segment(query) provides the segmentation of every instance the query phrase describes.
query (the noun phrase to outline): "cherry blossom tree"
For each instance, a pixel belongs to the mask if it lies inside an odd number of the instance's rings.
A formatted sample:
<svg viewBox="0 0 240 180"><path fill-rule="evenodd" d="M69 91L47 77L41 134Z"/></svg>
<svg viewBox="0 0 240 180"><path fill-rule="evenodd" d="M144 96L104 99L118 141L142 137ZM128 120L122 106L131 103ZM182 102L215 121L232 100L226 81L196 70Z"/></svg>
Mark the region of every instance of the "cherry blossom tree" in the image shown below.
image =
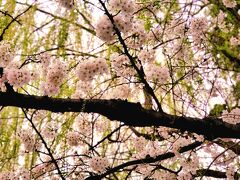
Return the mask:
<svg viewBox="0 0 240 180"><path fill-rule="evenodd" d="M236 0L198 0L192 1L148 0L17 0L0 0L0 169L0 180L27 179L129 179L184 180L222 178L235 180L240 177L240 51L240 2Z"/></svg>

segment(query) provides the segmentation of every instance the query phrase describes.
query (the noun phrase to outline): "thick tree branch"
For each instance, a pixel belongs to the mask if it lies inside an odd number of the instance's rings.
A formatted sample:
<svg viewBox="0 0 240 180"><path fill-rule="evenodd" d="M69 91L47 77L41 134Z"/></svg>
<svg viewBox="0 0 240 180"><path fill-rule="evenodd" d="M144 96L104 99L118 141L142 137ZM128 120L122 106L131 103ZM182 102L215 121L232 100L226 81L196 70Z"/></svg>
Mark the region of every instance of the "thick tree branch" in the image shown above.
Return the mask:
<svg viewBox="0 0 240 180"><path fill-rule="evenodd" d="M202 119L198 118L187 117L181 116L177 116L151 110L144 109L139 103L131 103L126 100L114 99L109 100L99 99L72 99L52 98L45 96L39 96L27 95L16 93L0 92L0 106L12 106L24 108L42 110L46 110L54 112L75 112L98 113L110 119L111 120L115 120L123 122L126 125L137 127L141 127L162 126L179 129L182 131L187 131L192 132L203 135L208 139L213 139L218 137L225 138L240 138L240 124L234 125L224 122L220 118L208 117Z"/></svg>
<svg viewBox="0 0 240 180"><path fill-rule="evenodd" d="M216 171L218 170L204 169L199 169L198 171L197 169L196 175L193 176L195 177L199 177L203 176L204 173L204 176L218 178L227 178L226 173L227 172ZM234 176L236 179L240 178L240 175L236 172Z"/></svg>

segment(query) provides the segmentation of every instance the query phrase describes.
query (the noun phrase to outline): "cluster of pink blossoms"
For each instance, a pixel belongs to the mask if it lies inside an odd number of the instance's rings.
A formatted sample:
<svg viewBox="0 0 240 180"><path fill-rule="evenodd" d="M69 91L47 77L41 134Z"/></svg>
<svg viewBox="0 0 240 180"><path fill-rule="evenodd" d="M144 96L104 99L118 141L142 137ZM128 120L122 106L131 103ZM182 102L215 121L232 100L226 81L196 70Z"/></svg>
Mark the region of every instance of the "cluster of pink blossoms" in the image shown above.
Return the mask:
<svg viewBox="0 0 240 180"><path fill-rule="evenodd" d="M5 67L13 60L14 56L13 51L12 53L11 48L9 44L1 44L0 47L0 59L1 59L0 63L0 67Z"/></svg>
<svg viewBox="0 0 240 180"><path fill-rule="evenodd" d="M55 59L55 61L50 61L50 56L48 55L44 55L40 57L40 60L42 64L43 71L43 75L45 79L45 82L42 82L40 89L43 91L44 95L54 95L60 92L60 85L62 84L67 72L67 66L63 62L58 59Z"/></svg>
<svg viewBox="0 0 240 180"><path fill-rule="evenodd" d="M85 98L92 93L92 85L90 81L85 81L79 80L76 85L76 90L74 94L73 93L72 98L78 99L81 98Z"/></svg>
<svg viewBox="0 0 240 180"><path fill-rule="evenodd" d="M83 81L89 81L93 80L95 76L105 74L109 73L108 72L108 67L105 59L101 58L93 58L95 59L90 59L87 61L80 62L77 68L77 72L76 72L79 79Z"/></svg>
<svg viewBox="0 0 240 180"><path fill-rule="evenodd" d="M15 87L20 87L28 83L32 79L31 75L32 75L28 68L24 67L19 68L21 67L14 61L14 55L11 49L9 44L1 44L0 47L0 59L1 57L0 66L2 68L4 68L2 76L0 78L0 87L1 91L6 91L6 89L4 83L4 82L8 82L11 85Z"/></svg>
<svg viewBox="0 0 240 180"><path fill-rule="evenodd" d="M113 54L111 57L111 64L112 68L118 76L120 76L125 77L130 76L134 74L133 71L133 70L130 66L130 62L129 58L125 55L123 55Z"/></svg>
<svg viewBox="0 0 240 180"><path fill-rule="evenodd" d="M230 180L235 180L234 176L236 171L236 166L232 164L230 164L226 172L227 179Z"/></svg>
<svg viewBox="0 0 240 180"><path fill-rule="evenodd" d="M133 144L137 153L134 157L138 159L144 158L148 155L152 156L150 157L155 157L160 154L163 149L159 146L159 142L155 141L149 141L147 140L142 136L138 137L137 137L133 139Z"/></svg>
<svg viewBox="0 0 240 180"><path fill-rule="evenodd" d="M162 84L166 83L169 78L170 77L168 68L164 67L161 67L153 64L148 64L150 65L146 65L145 68L144 68L147 79L150 80L155 81L161 84Z"/></svg>
<svg viewBox="0 0 240 180"><path fill-rule="evenodd" d="M96 25L96 33L98 37L104 41L108 42L113 40L114 38L115 31L114 30L113 25L110 20L106 15L103 15L99 20ZM131 22L129 18L126 18L120 14L114 17L114 21L116 26L121 32L126 33L131 30Z"/></svg>
<svg viewBox="0 0 240 180"><path fill-rule="evenodd" d="M180 179L184 178L185 174L187 174L186 176L190 176L192 174L196 174L196 170L198 169L199 165L200 161L199 163L199 158L196 153L191 153L189 157L188 158L184 158L184 157L179 160L182 168L183 177L182 178L180 174L180 177L177 178ZM188 174L189 172L191 174Z"/></svg>
<svg viewBox="0 0 240 180"><path fill-rule="evenodd" d="M80 134L85 136L90 137L90 136L92 132L92 128L91 124L88 120L88 114L80 114L82 115L78 115L75 120L74 125L74 130L78 131Z"/></svg>
<svg viewBox="0 0 240 180"><path fill-rule="evenodd" d="M159 170L158 171L154 171L154 173L151 177L155 180L165 180L170 179L168 180L176 179L176 175L167 171L165 171L161 170L163 171Z"/></svg>
<svg viewBox="0 0 240 180"><path fill-rule="evenodd" d="M117 86L112 88L110 92L109 90L109 94L106 94L106 98L113 99L128 99L129 96L130 98L132 91L130 90L132 90L128 84L123 84L119 86Z"/></svg>
<svg viewBox="0 0 240 180"><path fill-rule="evenodd" d="M114 13L118 13L117 15L113 16L114 22L119 31L126 35L130 32L135 35L126 40L127 45L132 48L139 48L144 44L148 37L143 25L140 21L134 20L133 13L137 7L134 3L129 0L110 0L109 3L110 11ZM134 71L131 65L129 58L125 55L119 55L115 54L111 56L111 66L118 76L126 77L130 77L135 75ZM98 37L104 41L108 42L113 40L115 35L115 31L112 23L107 15L103 15L99 20L96 25L96 32ZM148 81L149 80L157 81L159 83L165 83L169 77L169 73L168 69L163 67L159 67L153 64L149 65L146 65L144 70L145 70ZM155 58L155 54L154 51L141 50L138 57L142 63L146 63L153 62ZM89 77L85 75L84 77Z"/></svg>
<svg viewBox="0 0 240 180"><path fill-rule="evenodd" d="M57 135L57 126L52 124L48 124L44 126L41 132L42 132L42 134L44 137L45 138L49 140L53 140Z"/></svg>
<svg viewBox="0 0 240 180"><path fill-rule="evenodd" d="M151 175L152 169L153 171L154 167L150 166L147 164L139 164L136 169L136 171L138 171L145 177L149 177L147 176Z"/></svg>
<svg viewBox="0 0 240 180"><path fill-rule="evenodd" d="M231 37L230 40L230 45L235 46L240 45L240 32L237 37Z"/></svg>
<svg viewBox="0 0 240 180"><path fill-rule="evenodd" d="M10 67L5 69L6 78L8 81L8 83L16 87L20 87L23 86L23 85L28 83L31 79L31 74L27 68L23 68L19 69L18 67Z"/></svg>
<svg viewBox="0 0 240 180"><path fill-rule="evenodd" d="M141 61L142 62L146 63L150 63L154 62L155 58L155 51L153 50L148 50L144 49L142 50L141 50L138 56L138 57Z"/></svg>
<svg viewBox="0 0 240 180"><path fill-rule="evenodd" d="M6 172L1 172L0 175L0 179L3 180L18 180L18 179L17 175L13 172L8 172L10 171Z"/></svg>
<svg viewBox="0 0 240 180"><path fill-rule="evenodd" d="M41 145L40 142L38 145L36 142L34 136L30 131L31 130L23 130L19 133L19 137L24 146L24 150L27 152L30 152L36 150L34 149L39 149Z"/></svg>
<svg viewBox="0 0 240 180"><path fill-rule="evenodd" d="M0 175L0 180L20 180L18 179L27 180L31 180L31 175L29 171L24 168L21 168L16 171L12 172L7 171L9 172L1 172Z"/></svg>
<svg viewBox="0 0 240 180"><path fill-rule="evenodd" d="M74 5L74 0L56 0L59 4L61 6L66 8L67 9L72 9Z"/></svg>
<svg viewBox="0 0 240 180"><path fill-rule="evenodd" d="M140 47L148 40L149 36L145 30L144 25L144 23L143 22L139 20L135 20L133 23L132 28L132 34L136 35L132 37L135 37L133 38L127 39L127 43L129 47L134 48L138 48Z"/></svg>
<svg viewBox="0 0 240 180"><path fill-rule="evenodd" d="M228 8L234 8L237 4L235 0L222 0L223 4Z"/></svg>
<svg viewBox="0 0 240 180"><path fill-rule="evenodd" d="M109 3L109 9L114 13L112 14L119 13L115 16L114 17L114 21L116 26L122 33L126 34L130 31L132 30L133 26L131 20L133 12L134 13L136 5L130 0L110 0ZM104 16L100 17L95 27L96 27L96 33L98 37L104 41L108 42L113 40L114 38L115 32L113 26L113 25L110 20L106 15L102 15Z"/></svg>
<svg viewBox="0 0 240 180"><path fill-rule="evenodd" d="M193 18L190 25L190 29L192 33L197 35L201 35L204 30L206 30L208 23L207 24L207 19L203 17L199 18Z"/></svg>
<svg viewBox="0 0 240 180"><path fill-rule="evenodd" d="M33 179L39 179L39 177L45 174L47 173L45 172L49 172L54 170L55 169L55 165L51 162L49 161L51 160L45 160L45 162L43 162L43 163L36 166L32 169L32 173Z"/></svg>
<svg viewBox="0 0 240 180"><path fill-rule="evenodd" d="M89 164L92 169L97 172L101 172L100 173L106 170L106 169L109 165L109 163L106 157L101 157L98 156L94 157L89 160Z"/></svg>
<svg viewBox="0 0 240 180"><path fill-rule="evenodd" d="M113 26L110 20L109 19L106 15L105 15L101 17L98 21L96 25L96 35L102 40L108 42L114 39L114 33Z"/></svg>
<svg viewBox="0 0 240 180"><path fill-rule="evenodd" d="M199 44L200 44L201 40L203 37L203 33L206 31L208 23L206 18L204 17L199 18L201 17L197 18L193 18L190 25L190 30L191 34L193 37L193 39L194 43Z"/></svg>
<svg viewBox="0 0 240 180"><path fill-rule="evenodd" d="M145 138L141 136L139 137L136 138L136 140L135 138L133 142L135 147L137 151L143 151L145 147L147 144L147 142Z"/></svg>
<svg viewBox="0 0 240 180"><path fill-rule="evenodd" d="M80 141L80 134L77 132L68 132L66 136L67 140L67 142L69 145L70 146L78 146Z"/></svg>
<svg viewBox="0 0 240 180"><path fill-rule="evenodd" d="M121 11L122 13L127 15L134 12L136 10L135 8L136 6L133 1L129 0L110 0L109 3L109 8L114 11L116 12Z"/></svg>
<svg viewBox="0 0 240 180"><path fill-rule="evenodd" d="M234 109L229 113L228 111L224 111L222 114L222 117L223 121L224 121L231 124L236 124L240 123L240 108L236 108Z"/></svg>

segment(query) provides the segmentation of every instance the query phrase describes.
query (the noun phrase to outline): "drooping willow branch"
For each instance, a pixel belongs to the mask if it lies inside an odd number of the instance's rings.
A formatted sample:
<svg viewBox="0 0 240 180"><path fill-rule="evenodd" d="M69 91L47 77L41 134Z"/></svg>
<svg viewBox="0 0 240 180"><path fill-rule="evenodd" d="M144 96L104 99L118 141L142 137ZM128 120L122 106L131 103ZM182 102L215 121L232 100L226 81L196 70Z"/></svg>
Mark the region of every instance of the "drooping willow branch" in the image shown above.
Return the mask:
<svg viewBox="0 0 240 180"><path fill-rule="evenodd" d="M199 118L180 116L173 115L162 112L158 112L153 110L144 109L140 103L131 103L126 100L114 99L107 100L103 99L74 99L52 98L45 96L41 96L27 95L14 92L0 92L0 106L13 106L23 108L33 109L40 110L47 110L53 112L76 112L97 113L102 115L106 117L110 120L116 120L122 122L126 125L137 127L141 127L162 126L179 129L179 130L193 132L198 134L203 135L208 139L221 138L235 138L240 139L240 124L235 125L227 123L218 118L211 117Z"/></svg>
<svg viewBox="0 0 240 180"><path fill-rule="evenodd" d="M28 5L30 6L25 10L19 14L15 17L11 19L11 20L7 25L2 31L1 35L0 36L0 41L4 40L3 39L3 37L8 28L16 21L17 22L19 21L17 19L28 11L32 8L32 5Z"/></svg>
<svg viewBox="0 0 240 180"><path fill-rule="evenodd" d="M90 34L94 35L96 34L94 30L86 27L82 25L67 19L53 14L42 9L36 8L36 10L42 13L50 16L56 19L72 24L88 32L88 33L92 33ZM18 4L28 6L32 6L26 3L24 3L17 1Z"/></svg>

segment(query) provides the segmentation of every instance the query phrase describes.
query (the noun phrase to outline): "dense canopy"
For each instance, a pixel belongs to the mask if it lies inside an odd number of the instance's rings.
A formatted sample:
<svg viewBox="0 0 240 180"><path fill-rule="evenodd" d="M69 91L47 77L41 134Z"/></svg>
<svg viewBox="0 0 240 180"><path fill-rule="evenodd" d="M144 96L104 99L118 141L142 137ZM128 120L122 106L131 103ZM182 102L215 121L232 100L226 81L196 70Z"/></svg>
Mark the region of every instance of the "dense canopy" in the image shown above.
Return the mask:
<svg viewBox="0 0 240 180"><path fill-rule="evenodd" d="M0 0L0 180L31 179L131 179L182 180L223 178L233 180L240 178L240 39L240 0L232 0L119 0Z"/></svg>

